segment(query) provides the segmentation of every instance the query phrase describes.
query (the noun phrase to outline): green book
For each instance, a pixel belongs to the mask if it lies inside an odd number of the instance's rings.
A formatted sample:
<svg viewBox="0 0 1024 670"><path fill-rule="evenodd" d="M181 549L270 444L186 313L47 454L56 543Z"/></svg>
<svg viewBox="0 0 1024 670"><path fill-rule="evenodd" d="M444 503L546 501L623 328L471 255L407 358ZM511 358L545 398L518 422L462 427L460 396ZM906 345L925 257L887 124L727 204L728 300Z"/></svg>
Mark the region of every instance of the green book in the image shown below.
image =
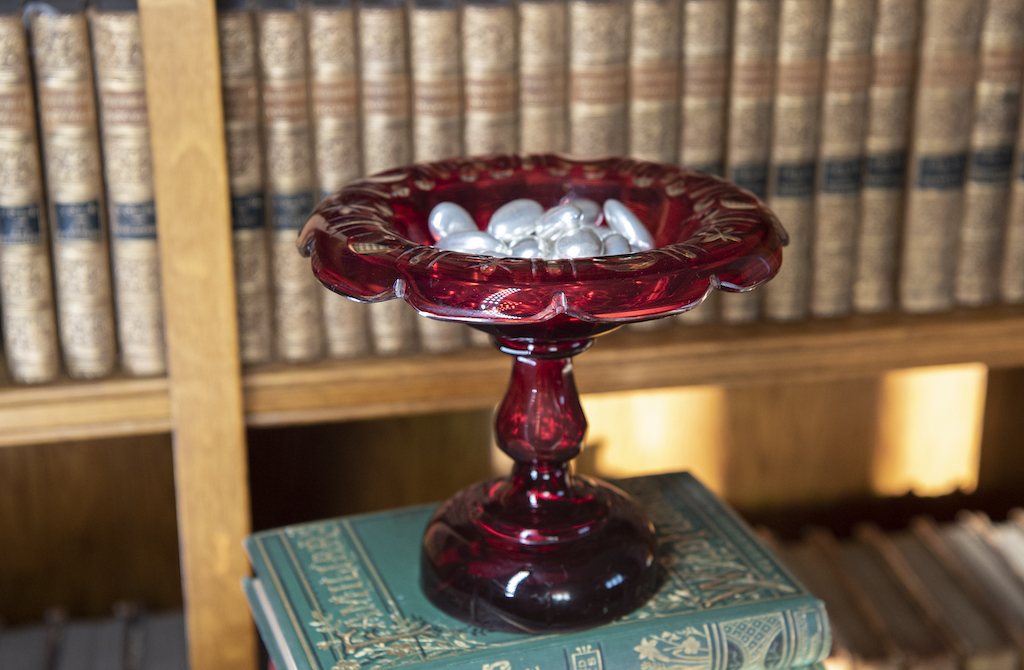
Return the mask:
<svg viewBox="0 0 1024 670"><path fill-rule="evenodd" d="M435 504L285 527L255 534L244 542L256 577L242 581L258 629L277 670L382 670L419 664L416 670L628 670L777 670L816 663L828 656L832 637L824 605L807 591L741 519L687 472L622 480L615 484L642 502L658 533L662 583L656 595L642 608L609 624L576 633L529 635L483 630L445 615L427 601L419 587L420 541Z"/></svg>

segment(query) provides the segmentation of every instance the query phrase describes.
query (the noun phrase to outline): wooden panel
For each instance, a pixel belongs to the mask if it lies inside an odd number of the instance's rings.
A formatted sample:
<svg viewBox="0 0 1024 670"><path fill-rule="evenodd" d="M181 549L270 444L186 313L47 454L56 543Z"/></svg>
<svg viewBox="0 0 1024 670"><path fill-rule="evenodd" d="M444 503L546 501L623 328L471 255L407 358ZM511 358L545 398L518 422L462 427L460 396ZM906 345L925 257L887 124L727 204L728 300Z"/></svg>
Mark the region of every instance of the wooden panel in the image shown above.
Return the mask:
<svg viewBox="0 0 1024 670"><path fill-rule="evenodd" d="M0 449L0 609L8 625L41 621L45 607L61 606L72 616L111 616L113 603L127 599L153 610L181 607L181 602L170 435L161 435Z"/></svg>
<svg viewBox="0 0 1024 670"><path fill-rule="evenodd" d="M1002 490L1019 492L1024 490L1024 423L1024 369L989 370L982 438L978 491Z"/></svg>
<svg viewBox="0 0 1024 670"><path fill-rule="evenodd" d="M978 361L994 367L1024 366L1024 307L999 307L920 316L892 314L811 321L793 324L718 325L660 329L648 332L620 332L599 339L594 348L577 358L576 371L580 392L588 393L701 384L742 384L867 378L889 369ZM329 362L305 367L257 369L246 374L244 382L247 423L256 426L308 423L490 406L499 400L507 384L512 364L507 357L485 349L449 355Z"/></svg>
<svg viewBox="0 0 1024 670"><path fill-rule="evenodd" d="M166 378L147 379L115 379L85 382L64 382L40 387L16 386L0 388L0 447L105 436L137 435L166 432L170 429L168 386Z"/></svg>
<svg viewBox="0 0 1024 670"><path fill-rule="evenodd" d="M177 505L186 608L191 670L252 670L257 662L254 628L238 583L249 567L239 545L250 529L249 506L232 256L229 195L223 125L215 10L212 0L140 0L139 5L147 80L171 388L170 411L174 450Z"/></svg>

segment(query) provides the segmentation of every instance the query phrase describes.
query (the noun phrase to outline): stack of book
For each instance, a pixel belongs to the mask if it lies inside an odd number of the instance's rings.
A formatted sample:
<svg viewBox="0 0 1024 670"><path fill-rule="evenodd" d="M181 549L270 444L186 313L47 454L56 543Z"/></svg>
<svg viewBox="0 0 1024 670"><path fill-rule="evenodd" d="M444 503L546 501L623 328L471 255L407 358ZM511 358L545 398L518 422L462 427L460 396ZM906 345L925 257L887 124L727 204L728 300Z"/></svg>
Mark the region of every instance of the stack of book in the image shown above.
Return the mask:
<svg viewBox="0 0 1024 670"><path fill-rule="evenodd" d="M141 613L129 608L117 608L116 617L101 619L66 619L58 613L51 614L46 623L0 629L0 668L7 670L188 670L188 664L184 619L181 612Z"/></svg>
<svg viewBox="0 0 1024 670"><path fill-rule="evenodd" d="M481 342L461 326L419 318L399 300L366 307L337 298L317 285L293 245L298 230L315 201L355 178L415 161L498 152L567 151L580 156L626 155L721 174L768 201L793 237L780 275L763 289L718 299L679 317L678 322L792 320L899 309L916 313L999 302L1024 303L1024 145L1020 109L1024 51L1024 0L388 0L257 0L217 0L241 355L244 364L454 350ZM0 308L7 369L17 383L51 381L64 370L73 377L162 374L165 369L153 185L139 24L133 0L54 0L53 4L0 2L0 137Z"/></svg>

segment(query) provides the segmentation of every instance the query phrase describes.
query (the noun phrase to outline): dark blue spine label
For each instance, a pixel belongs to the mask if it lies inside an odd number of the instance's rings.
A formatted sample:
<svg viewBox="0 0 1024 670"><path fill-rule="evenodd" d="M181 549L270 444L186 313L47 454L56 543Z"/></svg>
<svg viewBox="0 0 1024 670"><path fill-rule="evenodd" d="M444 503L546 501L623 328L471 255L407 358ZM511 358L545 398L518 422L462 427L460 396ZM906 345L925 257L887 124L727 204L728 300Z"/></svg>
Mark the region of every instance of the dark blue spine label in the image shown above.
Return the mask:
<svg viewBox="0 0 1024 670"><path fill-rule="evenodd" d="M265 226L264 213L264 197L262 191L242 196L232 196L231 201L232 230L250 230L261 229Z"/></svg>
<svg viewBox="0 0 1024 670"><path fill-rule="evenodd" d="M850 159L825 161L822 165L822 177L821 192L828 194L835 194L846 195L859 193L862 185L863 162L860 158Z"/></svg>
<svg viewBox="0 0 1024 670"><path fill-rule="evenodd" d="M313 193L307 192L298 194L282 195L272 195L272 206L273 218L272 225L275 230L298 230L302 228L309 216L315 203Z"/></svg>
<svg viewBox="0 0 1024 670"><path fill-rule="evenodd" d="M97 200L80 203L56 203L57 230L60 240L68 240L101 241L100 204Z"/></svg>
<svg viewBox="0 0 1024 670"><path fill-rule="evenodd" d="M732 168L732 181L737 185L749 191L759 198L763 199L767 197L768 169L768 164L753 164L736 166Z"/></svg>
<svg viewBox="0 0 1024 670"><path fill-rule="evenodd" d="M984 183L1008 183L1012 173L1014 154L1013 146L1005 146L983 151L977 151L972 154L970 173L971 182Z"/></svg>
<svg viewBox="0 0 1024 670"><path fill-rule="evenodd" d="M40 226L40 206L36 204L22 206L6 207L0 207L0 242L5 245L30 245L42 243L42 236Z"/></svg>
<svg viewBox="0 0 1024 670"><path fill-rule="evenodd" d="M814 189L816 165L812 162L794 164L781 164L776 166L776 178L775 193L776 197L793 198L806 198L812 196Z"/></svg>
<svg viewBox="0 0 1024 670"><path fill-rule="evenodd" d="M956 155L933 156L925 156L920 158L918 163L919 171L917 187L921 189L936 190L951 190L962 188L965 183L968 159L967 154L954 154Z"/></svg>
<svg viewBox="0 0 1024 670"><path fill-rule="evenodd" d="M724 176L723 164L719 162L717 163L683 165L683 167L704 173L719 176Z"/></svg>
<svg viewBox="0 0 1024 670"><path fill-rule="evenodd" d="M124 239L156 240L156 224L155 205L154 201L141 203L114 203L114 209L115 233L116 237Z"/></svg>
<svg viewBox="0 0 1024 670"><path fill-rule="evenodd" d="M906 179L906 171L907 161L905 152L891 154L870 156L867 160L867 166L866 187L874 189L900 189L904 187Z"/></svg>

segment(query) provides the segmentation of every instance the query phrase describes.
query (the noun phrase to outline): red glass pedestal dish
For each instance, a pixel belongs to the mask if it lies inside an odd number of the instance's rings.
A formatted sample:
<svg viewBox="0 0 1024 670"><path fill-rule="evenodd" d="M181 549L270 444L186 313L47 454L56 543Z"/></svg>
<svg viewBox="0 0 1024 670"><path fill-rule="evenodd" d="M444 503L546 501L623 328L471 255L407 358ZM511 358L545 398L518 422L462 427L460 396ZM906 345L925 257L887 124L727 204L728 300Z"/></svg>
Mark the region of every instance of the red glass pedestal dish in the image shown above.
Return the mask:
<svg viewBox="0 0 1024 670"><path fill-rule="evenodd" d="M595 626L631 612L653 594L658 582L655 533L639 505L613 485L571 473L569 463L579 452L587 426L573 378L572 357L589 347L594 337L628 323L663 317L696 307L713 288L744 292L772 278L779 268L786 235L775 216L755 196L719 178L681 168L625 159L578 161L556 154L455 159L400 168L353 183L320 203L302 231L298 244L322 284L351 299L372 302L401 297L426 317L467 323L490 334L500 350L515 357L510 387L495 416L497 443L515 462L511 476L474 484L442 504L425 530L420 578L427 597L439 608L460 619L486 628L523 632L565 631ZM426 218L436 204L449 200L467 209L483 230L495 209L515 198L530 198L549 208L566 196L620 200L638 216L654 237L656 249L618 256L552 260L486 257L434 249Z"/></svg>

